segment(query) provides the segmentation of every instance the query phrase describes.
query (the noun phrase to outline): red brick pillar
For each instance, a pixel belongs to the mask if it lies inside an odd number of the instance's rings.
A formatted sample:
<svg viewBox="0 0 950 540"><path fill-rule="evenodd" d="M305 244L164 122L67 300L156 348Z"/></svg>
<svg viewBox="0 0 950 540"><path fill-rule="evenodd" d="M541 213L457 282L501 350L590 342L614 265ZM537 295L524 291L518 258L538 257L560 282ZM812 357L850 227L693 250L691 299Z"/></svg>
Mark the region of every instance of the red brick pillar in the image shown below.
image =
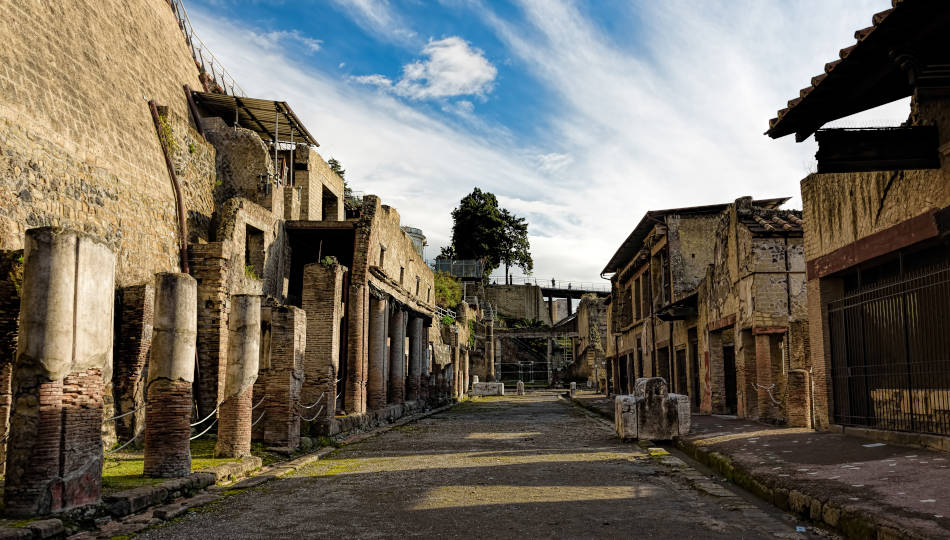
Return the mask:
<svg viewBox="0 0 950 540"><path fill-rule="evenodd" d="M115 408L114 414L121 415L139 409L145 402L146 365L149 358L152 337L154 300L155 294L153 283L146 283L141 285L126 287L120 290L118 306L115 343L115 371L113 375L113 389ZM126 441L142 433L145 425L145 413L144 409L115 420L115 431L119 440Z"/></svg>
<svg viewBox="0 0 950 540"><path fill-rule="evenodd" d="M390 315L389 330L390 345L389 352L389 403L397 404L405 402L406 383L405 343L406 333L406 312L397 306Z"/></svg>
<svg viewBox="0 0 950 540"><path fill-rule="evenodd" d="M271 337L270 368L265 376L264 385L264 409L261 413L267 417L262 420L264 426L263 438L266 445L294 449L300 444L300 428L301 416L311 418L319 412L321 407L325 410L329 400L325 397L319 404L309 409L300 409L301 388L304 378L303 366L307 340L307 317L304 311L292 306L279 306L271 310Z"/></svg>
<svg viewBox="0 0 950 540"><path fill-rule="evenodd" d="M844 293L843 279L838 278L814 278L807 281L807 292L810 356L812 369L810 381L813 389L812 402L815 429L826 430L834 423L834 408L831 372L831 335L827 304L842 297Z"/></svg>
<svg viewBox="0 0 950 540"><path fill-rule="evenodd" d="M348 310L347 361L347 374L343 393L345 411L349 413L360 414L365 412L365 367L366 362L368 305L369 285L355 283L350 285Z"/></svg>
<svg viewBox="0 0 950 540"><path fill-rule="evenodd" d="M469 351L465 350L463 353L463 368L464 372L463 379L463 394L468 393L470 386L470 366Z"/></svg>
<svg viewBox="0 0 950 540"><path fill-rule="evenodd" d="M227 315L228 311L227 274L231 251L229 242L215 242L206 244L194 244L190 246L191 275L195 277L198 283L198 337L197 341L198 363L198 381L196 385L196 397L200 417L205 417L215 410L223 395L225 374L227 365L228 337Z"/></svg>
<svg viewBox="0 0 950 540"><path fill-rule="evenodd" d="M225 382L224 399L219 406L218 415L218 434L215 450L215 457L240 457L250 454L251 444L252 404L253 386L256 381L259 361L260 335L261 297L257 295L233 295L231 299L231 311L229 315L228 360Z"/></svg>
<svg viewBox="0 0 950 540"><path fill-rule="evenodd" d="M409 319L408 328L407 328L409 339L409 362L407 384L407 394L406 399L410 401L421 399L421 380L424 358L423 319L421 317L410 314Z"/></svg>
<svg viewBox="0 0 950 540"><path fill-rule="evenodd" d="M148 371L148 397L144 460L144 475L151 477L180 477L189 474L191 466L190 445L190 423L192 408L192 388L194 373L197 326L197 285L195 279L186 274L162 273L156 276L154 300L154 322L151 353Z"/></svg>
<svg viewBox="0 0 950 540"><path fill-rule="evenodd" d="M10 426L4 496L6 513L13 516L33 516L98 502L100 497L102 461L103 386L111 379L112 358L115 255L108 247L80 233L53 228L27 230L17 354L13 372L13 407Z"/></svg>
<svg viewBox="0 0 950 540"><path fill-rule="evenodd" d="M302 307L306 314L306 347L303 359L303 384L300 396L300 400L303 405L310 405L322 398L319 405L309 413L301 411L301 415L311 418L324 406L319 419L333 417L336 412L336 396L338 392L338 385L341 338L341 321L343 314L343 278L346 268L339 265L324 265L320 263L305 265L303 273Z"/></svg>
<svg viewBox="0 0 950 540"><path fill-rule="evenodd" d="M370 302L368 328L368 336L369 342L367 406L368 410L376 410L384 408L387 402L387 386L385 378L386 369L385 365L388 360L386 341L386 320L388 309L388 300L371 295Z"/></svg>

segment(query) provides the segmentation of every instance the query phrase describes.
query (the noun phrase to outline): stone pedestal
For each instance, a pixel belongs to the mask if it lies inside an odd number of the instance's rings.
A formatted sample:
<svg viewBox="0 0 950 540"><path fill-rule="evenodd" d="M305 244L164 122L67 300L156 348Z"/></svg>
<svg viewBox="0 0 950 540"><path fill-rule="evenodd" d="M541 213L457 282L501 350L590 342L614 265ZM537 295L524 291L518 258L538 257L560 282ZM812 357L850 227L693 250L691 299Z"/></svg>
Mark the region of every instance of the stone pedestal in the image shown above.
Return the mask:
<svg viewBox="0 0 950 540"><path fill-rule="evenodd" d="M163 273L156 276L154 305L154 317L151 354L148 370L144 468L144 475L152 477L181 477L190 473L190 429L197 329L197 282L187 274Z"/></svg>
<svg viewBox="0 0 950 540"><path fill-rule="evenodd" d="M504 384L500 382L481 382L473 385L471 392L473 396L504 396Z"/></svg>
<svg viewBox="0 0 950 540"><path fill-rule="evenodd" d="M615 399L615 426L617 434L623 439L671 440L675 437L688 434L691 423L689 398L685 395L668 393L667 383L662 377L636 379L634 395L618 395Z"/></svg>
<svg viewBox="0 0 950 540"><path fill-rule="evenodd" d="M525 389L523 381L518 380L516 386L516 394L520 396L521 395L525 395Z"/></svg>
<svg viewBox="0 0 950 540"><path fill-rule="evenodd" d="M115 255L107 246L81 233L55 228L30 229L26 234L18 345L12 378L13 408L10 423L4 494L5 512L12 516L33 516L98 502L100 498L102 461L103 388L111 380L112 358Z"/></svg>
<svg viewBox="0 0 950 540"><path fill-rule="evenodd" d="M572 398L573 397L575 396L577 387L576 386L576 382L571 382L570 385L569 394Z"/></svg>
<svg viewBox="0 0 950 540"><path fill-rule="evenodd" d="M260 335L261 298L257 295L234 295L231 301L231 312L229 318L229 352L225 383L224 400L219 406L218 419L218 436L215 448L215 457L240 457L250 454L251 445L252 403L253 386L256 381L259 361Z"/></svg>

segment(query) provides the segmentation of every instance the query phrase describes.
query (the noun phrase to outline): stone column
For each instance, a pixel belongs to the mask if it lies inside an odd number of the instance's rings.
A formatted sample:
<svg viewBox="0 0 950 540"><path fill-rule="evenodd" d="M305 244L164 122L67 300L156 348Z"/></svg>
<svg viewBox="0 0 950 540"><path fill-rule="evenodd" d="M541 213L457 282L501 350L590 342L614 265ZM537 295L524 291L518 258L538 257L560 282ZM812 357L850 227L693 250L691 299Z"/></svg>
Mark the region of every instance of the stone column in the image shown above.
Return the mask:
<svg viewBox="0 0 950 540"><path fill-rule="evenodd" d="M495 382L499 382L501 377L501 372L502 350L501 339L495 339L494 352L493 350L494 355L492 367L493 381Z"/></svg>
<svg viewBox="0 0 950 540"><path fill-rule="evenodd" d="M405 402L406 382L405 355L406 321L406 312L397 307L390 316L389 329L390 340L389 359L390 364L389 373L389 403L396 404Z"/></svg>
<svg viewBox="0 0 950 540"><path fill-rule="evenodd" d="M308 418L323 416L322 412L332 400L325 395L320 403L308 409L299 409L301 388L304 379L303 364L307 343L307 317L305 311L293 306L280 306L271 309L271 335L270 368L264 378L264 394L259 399L264 399L263 410L257 413L267 415L263 420L263 441L270 446L294 449L300 444L300 428L301 416ZM312 405L312 401L302 405Z"/></svg>
<svg viewBox="0 0 950 540"><path fill-rule="evenodd" d="M259 362L261 297L257 295L233 295L231 299L231 311L229 316L228 361L225 382L224 401L219 405L218 420L218 434L215 450L215 457L240 457L250 454L251 438L253 384L256 380Z"/></svg>
<svg viewBox="0 0 950 540"><path fill-rule="evenodd" d="M304 266L303 274L302 308L306 313L306 346L303 362L303 384L300 400L305 405L313 404L323 396L321 405L326 405L319 417L328 418L335 416L338 387L341 336L342 302L344 267L337 265L325 266L319 262ZM320 404L316 408L309 418L319 410Z"/></svg>
<svg viewBox="0 0 950 540"><path fill-rule="evenodd" d="M10 424L4 495L6 514L13 516L35 516L100 501L103 450L101 432L103 417L103 387L111 380L112 358L115 255L107 246L81 233L55 228L46 227L26 231L24 266L17 350L12 382L13 408Z"/></svg>
<svg viewBox="0 0 950 540"><path fill-rule="evenodd" d="M487 324L485 345L486 349L486 359L488 366L487 380L492 381L496 381L495 372L495 351L496 343L495 343L493 327L494 327L494 320L489 320Z"/></svg>
<svg viewBox="0 0 950 540"><path fill-rule="evenodd" d="M465 350L463 353L463 361L462 365L464 370L463 381L463 393L467 393L470 387L470 370L469 351Z"/></svg>
<svg viewBox="0 0 950 540"><path fill-rule="evenodd" d="M423 325L423 318L414 315L410 315L408 324L409 346L409 370L407 384L407 400L412 401L420 399L421 395L420 392L422 368L424 358Z"/></svg>
<svg viewBox="0 0 950 540"><path fill-rule="evenodd" d="M386 344L386 320L388 303L386 299L370 296L370 302L368 328L369 344L367 406L368 410L377 410L385 407L387 400L387 392L385 376L385 364L388 360Z"/></svg>
<svg viewBox="0 0 950 540"><path fill-rule="evenodd" d="M181 477L189 474L191 465L190 446L190 429L197 329L197 281L187 274L173 273L161 273L156 276L154 299L154 317L151 353L148 369L144 464L144 475L151 477Z"/></svg>

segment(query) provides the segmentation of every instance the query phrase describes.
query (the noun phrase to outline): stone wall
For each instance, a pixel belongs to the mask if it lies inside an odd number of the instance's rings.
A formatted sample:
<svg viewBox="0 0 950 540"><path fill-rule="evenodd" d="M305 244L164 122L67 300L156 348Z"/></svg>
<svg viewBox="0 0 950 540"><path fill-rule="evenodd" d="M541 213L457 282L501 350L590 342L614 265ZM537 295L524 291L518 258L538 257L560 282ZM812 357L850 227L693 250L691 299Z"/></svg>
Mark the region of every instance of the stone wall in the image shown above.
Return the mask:
<svg viewBox="0 0 950 540"><path fill-rule="evenodd" d="M149 107L144 97L168 107L167 120L175 142L174 163L180 179L192 238L207 238L215 178L213 149L191 128L183 84L199 89L198 71L167 2L143 0L106 0L92 4L70 0L52 4L1 0L0 7L6 22L0 26L0 64L6 67L0 75L0 140L4 140L0 161L0 249L20 249L26 228L51 225L83 230L109 242L118 254L117 284L123 286L148 282L156 271L178 270L178 231L173 190Z"/></svg>
<svg viewBox="0 0 950 540"><path fill-rule="evenodd" d="M484 287L485 300L495 306L500 315L507 318L537 320L551 325L551 319L547 304L541 292L541 286L525 284L523 285L488 285Z"/></svg>

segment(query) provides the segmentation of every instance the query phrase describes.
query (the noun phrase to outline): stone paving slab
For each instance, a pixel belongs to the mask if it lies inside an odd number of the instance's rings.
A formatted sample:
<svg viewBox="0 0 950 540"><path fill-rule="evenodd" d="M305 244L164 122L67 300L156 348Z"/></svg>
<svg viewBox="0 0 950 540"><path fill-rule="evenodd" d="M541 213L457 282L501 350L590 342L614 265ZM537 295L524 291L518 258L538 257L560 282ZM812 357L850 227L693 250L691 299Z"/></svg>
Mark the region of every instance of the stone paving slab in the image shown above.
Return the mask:
<svg viewBox="0 0 950 540"><path fill-rule="evenodd" d="M825 523L848 535L894 534L898 537L943 538L950 537L950 454L877 442L867 439L835 433L817 432L802 428L783 428L725 416L694 416L692 433L678 441L678 446L692 456L778 506Z"/></svg>

